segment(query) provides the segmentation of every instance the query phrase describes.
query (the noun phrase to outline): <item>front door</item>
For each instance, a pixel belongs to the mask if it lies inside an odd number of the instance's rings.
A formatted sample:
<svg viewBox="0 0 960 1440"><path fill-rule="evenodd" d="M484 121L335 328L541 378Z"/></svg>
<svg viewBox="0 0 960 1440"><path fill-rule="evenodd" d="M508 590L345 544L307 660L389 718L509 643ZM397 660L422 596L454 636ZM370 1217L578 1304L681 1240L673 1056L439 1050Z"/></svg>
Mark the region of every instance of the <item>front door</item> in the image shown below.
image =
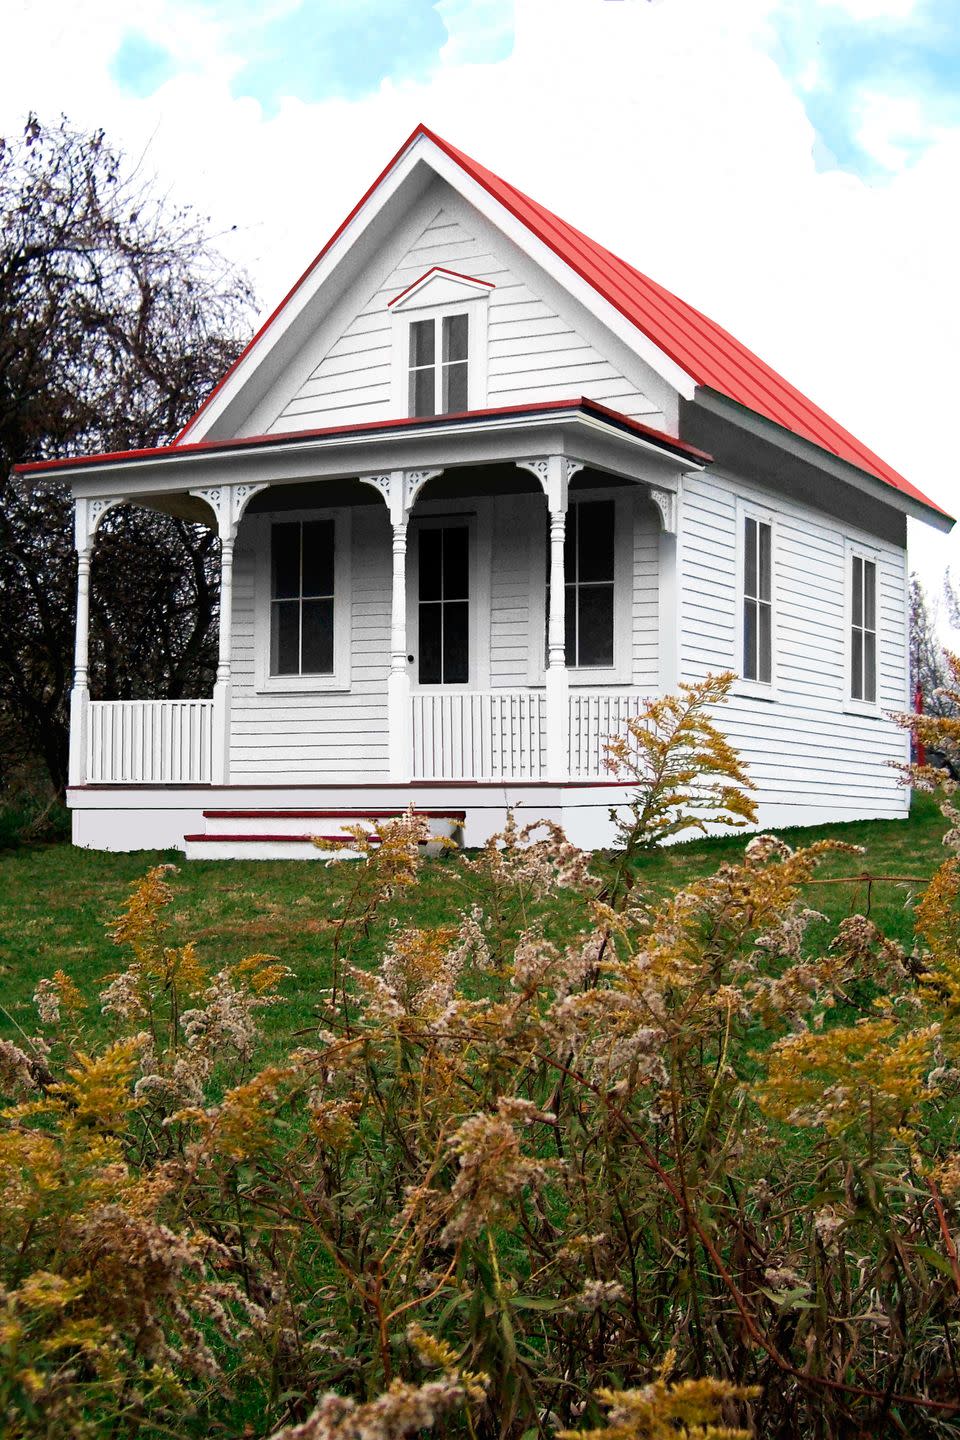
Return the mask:
<svg viewBox="0 0 960 1440"><path fill-rule="evenodd" d="M445 520L422 523L418 530L418 545L416 623L417 643L417 678L420 685L467 685L470 677L470 531L467 521Z"/></svg>

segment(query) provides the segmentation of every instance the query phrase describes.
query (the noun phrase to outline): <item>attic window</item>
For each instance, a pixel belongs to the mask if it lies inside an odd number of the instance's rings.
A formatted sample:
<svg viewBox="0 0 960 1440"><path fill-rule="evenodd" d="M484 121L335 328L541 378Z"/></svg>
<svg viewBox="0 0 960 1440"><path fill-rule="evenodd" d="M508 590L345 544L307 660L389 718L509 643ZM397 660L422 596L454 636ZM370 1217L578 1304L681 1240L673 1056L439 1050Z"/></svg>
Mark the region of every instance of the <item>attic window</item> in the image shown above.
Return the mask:
<svg viewBox="0 0 960 1440"><path fill-rule="evenodd" d="M469 316L463 313L412 321L409 328L409 377L408 396L409 414L419 418L468 410L468 358Z"/></svg>

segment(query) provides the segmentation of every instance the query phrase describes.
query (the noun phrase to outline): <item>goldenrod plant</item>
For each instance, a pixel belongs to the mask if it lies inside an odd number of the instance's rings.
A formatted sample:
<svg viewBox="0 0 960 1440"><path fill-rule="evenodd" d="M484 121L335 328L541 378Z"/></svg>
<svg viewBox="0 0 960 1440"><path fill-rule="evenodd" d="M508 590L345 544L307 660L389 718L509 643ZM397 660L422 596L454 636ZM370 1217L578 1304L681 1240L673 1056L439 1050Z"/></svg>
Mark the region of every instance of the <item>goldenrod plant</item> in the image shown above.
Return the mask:
<svg viewBox="0 0 960 1440"><path fill-rule="evenodd" d="M648 708L632 728L637 797L616 855L584 856L552 825L509 825L479 853L425 861L421 822L409 815L352 839L363 855L320 936L332 984L312 997L315 1023L276 1043L295 978L271 955L214 968L171 921L177 874L151 870L112 929L124 961L89 995L59 971L37 989L38 1025L0 1041L0 1428L11 1437L271 1437L277 1440L396 1440L422 1432L480 1440L674 1440L850 1440L856 1436L945 1437L960 1432L960 912L956 830L942 869L916 898L916 944L904 948L865 914L830 923L814 904L819 868L852 848L825 840L794 849L775 836L755 834L706 876L655 902L646 888L645 854L688 828L754 820L746 776L715 726L730 680L722 676ZM448 914L429 924L416 905L425 862L447 888Z"/></svg>

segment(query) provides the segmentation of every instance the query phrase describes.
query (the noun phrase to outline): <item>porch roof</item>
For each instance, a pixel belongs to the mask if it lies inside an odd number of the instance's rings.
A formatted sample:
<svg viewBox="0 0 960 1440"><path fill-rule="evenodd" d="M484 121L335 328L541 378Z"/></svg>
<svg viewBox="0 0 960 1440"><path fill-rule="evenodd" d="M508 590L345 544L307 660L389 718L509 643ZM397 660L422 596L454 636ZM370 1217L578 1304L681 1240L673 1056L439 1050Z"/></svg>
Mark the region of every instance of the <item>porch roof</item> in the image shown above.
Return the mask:
<svg viewBox="0 0 960 1440"><path fill-rule="evenodd" d="M93 496L106 489L148 503L151 488L168 495L202 482L223 483L257 477L273 483L352 476L380 469L503 463L558 452L597 468L614 470L637 479L653 479L651 473L701 468L713 458L702 450L582 396L572 400L484 409L434 417L405 418L332 427L50 459L17 465L16 472L25 475L56 474L74 482L75 493Z"/></svg>

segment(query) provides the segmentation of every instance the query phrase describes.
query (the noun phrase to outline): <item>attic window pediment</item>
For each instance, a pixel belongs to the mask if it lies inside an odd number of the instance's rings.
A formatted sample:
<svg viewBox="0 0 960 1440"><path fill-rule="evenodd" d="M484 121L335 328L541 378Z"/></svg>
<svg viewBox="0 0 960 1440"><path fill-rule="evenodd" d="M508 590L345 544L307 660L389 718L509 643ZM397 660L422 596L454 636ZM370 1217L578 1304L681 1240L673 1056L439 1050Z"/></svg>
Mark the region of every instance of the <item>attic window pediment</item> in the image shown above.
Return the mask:
<svg viewBox="0 0 960 1440"><path fill-rule="evenodd" d="M458 304L484 298L495 288L492 282L465 275L439 267L432 267L386 303L393 313L410 309L430 308Z"/></svg>
<svg viewBox="0 0 960 1440"><path fill-rule="evenodd" d="M482 408L486 403L488 297L495 287L492 283L438 267L432 267L387 303L393 331L393 397L396 414L423 417Z"/></svg>

